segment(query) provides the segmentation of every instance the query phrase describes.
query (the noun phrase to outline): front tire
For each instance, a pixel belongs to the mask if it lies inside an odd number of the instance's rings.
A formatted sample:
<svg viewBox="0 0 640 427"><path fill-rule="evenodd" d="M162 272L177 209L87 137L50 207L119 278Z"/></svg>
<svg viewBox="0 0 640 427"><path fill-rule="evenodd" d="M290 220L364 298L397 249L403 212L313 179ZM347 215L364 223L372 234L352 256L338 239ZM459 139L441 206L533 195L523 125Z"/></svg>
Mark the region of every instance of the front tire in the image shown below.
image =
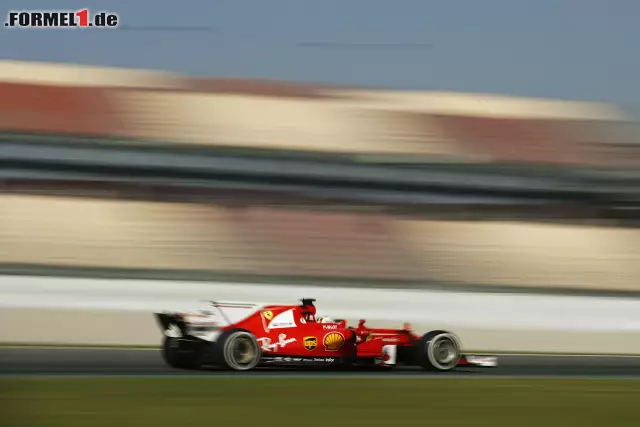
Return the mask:
<svg viewBox="0 0 640 427"><path fill-rule="evenodd" d="M260 346L255 336L246 330L238 329L233 329L224 332L219 338L216 343L215 356L217 363L221 368L226 370L245 371L253 369L259 365L262 354Z"/></svg>
<svg viewBox="0 0 640 427"><path fill-rule="evenodd" d="M461 346L459 338L455 334L445 331L432 331L423 335L417 344L417 353L418 364L428 371L439 371L443 372L450 371L457 367L461 357Z"/></svg>

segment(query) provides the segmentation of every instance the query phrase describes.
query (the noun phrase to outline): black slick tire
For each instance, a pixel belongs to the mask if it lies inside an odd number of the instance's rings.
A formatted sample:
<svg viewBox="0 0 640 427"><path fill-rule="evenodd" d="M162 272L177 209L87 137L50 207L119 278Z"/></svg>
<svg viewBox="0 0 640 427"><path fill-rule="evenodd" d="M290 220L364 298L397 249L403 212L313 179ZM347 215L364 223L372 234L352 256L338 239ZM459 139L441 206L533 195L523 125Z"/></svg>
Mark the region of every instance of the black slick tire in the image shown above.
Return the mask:
<svg viewBox="0 0 640 427"><path fill-rule="evenodd" d="M183 350L178 339L170 337L165 337L163 342L162 355L165 362L171 367L177 369L185 369L192 370L201 368L200 359L200 355L196 352Z"/></svg>
<svg viewBox="0 0 640 427"><path fill-rule="evenodd" d="M241 329L232 329L223 332L215 343L214 354L215 361L217 366L224 370L243 371L251 370L257 367L260 363L262 355L261 348L255 336L248 331Z"/></svg>
<svg viewBox="0 0 640 427"><path fill-rule="evenodd" d="M421 337L416 344L416 361L419 366L426 370L431 371L447 372L456 368L461 357L461 346L459 338L454 334L447 331L438 330L428 332Z"/></svg>

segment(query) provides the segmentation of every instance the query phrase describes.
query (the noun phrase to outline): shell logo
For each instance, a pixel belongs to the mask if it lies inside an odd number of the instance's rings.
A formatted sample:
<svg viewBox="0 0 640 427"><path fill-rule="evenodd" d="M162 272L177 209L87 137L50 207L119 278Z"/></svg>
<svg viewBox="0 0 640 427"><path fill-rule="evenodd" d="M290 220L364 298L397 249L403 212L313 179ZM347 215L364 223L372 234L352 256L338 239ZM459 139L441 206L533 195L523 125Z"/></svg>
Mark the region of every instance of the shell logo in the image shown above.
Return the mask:
<svg viewBox="0 0 640 427"><path fill-rule="evenodd" d="M323 343L326 351L336 351L345 343L345 338L343 334L339 332L330 332L324 336Z"/></svg>
<svg viewBox="0 0 640 427"><path fill-rule="evenodd" d="M261 314L268 320L271 320L273 318L273 314L272 311L265 311Z"/></svg>

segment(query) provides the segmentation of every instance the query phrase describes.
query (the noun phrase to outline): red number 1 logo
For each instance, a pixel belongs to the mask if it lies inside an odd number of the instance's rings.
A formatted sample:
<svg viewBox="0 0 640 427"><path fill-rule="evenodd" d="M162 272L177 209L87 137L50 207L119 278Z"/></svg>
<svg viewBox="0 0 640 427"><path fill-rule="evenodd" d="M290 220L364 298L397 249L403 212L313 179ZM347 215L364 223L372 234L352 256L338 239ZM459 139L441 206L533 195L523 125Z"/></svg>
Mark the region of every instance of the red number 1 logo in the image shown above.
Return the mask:
<svg viewBox="0 0 640 427"><path fill-rule="evenodd" d="M88 10L86 9L79 11L75 14L80 20L80 26L83 27L87 27L88 25Z"/></svg>

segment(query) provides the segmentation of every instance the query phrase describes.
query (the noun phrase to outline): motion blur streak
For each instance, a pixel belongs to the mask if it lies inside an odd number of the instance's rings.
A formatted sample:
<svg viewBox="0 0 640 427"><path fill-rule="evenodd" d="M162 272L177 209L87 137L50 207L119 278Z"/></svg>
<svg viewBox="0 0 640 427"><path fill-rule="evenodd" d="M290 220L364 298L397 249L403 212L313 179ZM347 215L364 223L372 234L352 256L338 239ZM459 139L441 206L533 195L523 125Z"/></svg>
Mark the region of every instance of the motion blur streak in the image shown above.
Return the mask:
<svg viewBox="0 0 640 427"><path fill-rule="evenodd" d="M239 78L190 77L171 72L4 60L0 67L0 341L17 344L159 345L161 334L151 312L210 298L293 304L300 298L316 298L332 317L398 327L405 321L422 330L452 329L469 348L491 351L547 351L619 354L640 353L640 230L640 124L626 111L613 104L441 91L406 91ZM362 413L380 422L382 415L370 415L386 404L386 414L405 414L418 426L425 423L413 410L457 415L481 408L495 426L515 424L496 422L494 415L516 408L515 418L545 425L562 400L563 411L598 421L597 411L605 407L625 421L636 385L613 384L621 393L605 393L599 384L585 398L585 388L554 382L542 391L524 378L513 392L487 381L465 398L468 386L444 383L433 391L435 378L411 387L399 381L367 388L364 377L348 384L354 390L337 398L335 382L323 393L317 388L305 408L289 379L267 378L273 392L232 379L223 387L195 389L162 379L165 389L152 387L150 377L132 386L112 380L107 392L96 382L85 381L83 393L71 379L49 384L0 379L0 396L14 403L9 419L15 422L103 425L123 424L97 414L117 413L131 424L143 425L201 414L224 424L244 425L230 408L249 407L286 420L286 413L312 425L324 425ZM168 374L158 351L2 350L2 375L76 374ZM494 375L638 376L637 359L572 357L567 363L555 358L507 358L506 368ZM542 401L532 418L521 411ZM556 418L561 425L589 425ZM374 389L378 400L361 398ZM320 406L317 395L333 398ZM348 408L348 415L325 418Z"/></svg>

